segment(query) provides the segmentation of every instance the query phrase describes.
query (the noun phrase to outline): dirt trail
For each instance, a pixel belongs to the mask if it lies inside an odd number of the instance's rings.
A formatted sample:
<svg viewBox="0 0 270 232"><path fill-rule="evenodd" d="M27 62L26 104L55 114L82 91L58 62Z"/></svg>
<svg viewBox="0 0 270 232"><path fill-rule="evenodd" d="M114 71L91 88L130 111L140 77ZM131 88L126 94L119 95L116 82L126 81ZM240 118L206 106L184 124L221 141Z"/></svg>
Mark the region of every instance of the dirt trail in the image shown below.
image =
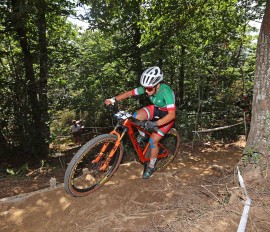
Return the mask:
<svg viewBox="0 0 270 232"><path fill-rule="evenodd" d="M121 165L118 171L107 184L97 191L88 196L80 198L74 198L65 193L64 189L60 188L46 192L38 193L28 197L17 203L0 203L0 231L25 231L29 232L34 231L63 231L68 232L81 231L102 232L107 231L128 232L134 231L138 232L149 231L236 231L241 215L236 213L229 218L223 217L222 204L218 203L207 189L203 189L201 185L220 183L226 179L228 173L233 173L233 168L241 157L241 149L236 147L220 148L214 149L206 146L195 152L188 148L181 151L182 157L178 156L170 167L163 172L156 173L148 180L141 180L142 165L133 162ZM213 209L221 214L213 216ZM215 220L209 220L210 216L215 218ZM242 207L238 210L241 214Z"/></svg>

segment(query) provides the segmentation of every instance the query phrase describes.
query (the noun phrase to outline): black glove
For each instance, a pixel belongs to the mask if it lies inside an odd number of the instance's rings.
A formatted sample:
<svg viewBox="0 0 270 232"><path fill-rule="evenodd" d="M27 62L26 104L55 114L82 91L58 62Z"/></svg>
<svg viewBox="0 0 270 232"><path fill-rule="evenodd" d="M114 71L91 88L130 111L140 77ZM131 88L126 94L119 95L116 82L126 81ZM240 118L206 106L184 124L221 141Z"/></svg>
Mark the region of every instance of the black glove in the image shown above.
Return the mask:
<svg viewBox="0 0 270 232"><path fill-rule="evenodd" d="M156 131L158 130L158 127L157 122L153 121L146 121L145 124L145 128L149 130L153 130Z"/></svg>

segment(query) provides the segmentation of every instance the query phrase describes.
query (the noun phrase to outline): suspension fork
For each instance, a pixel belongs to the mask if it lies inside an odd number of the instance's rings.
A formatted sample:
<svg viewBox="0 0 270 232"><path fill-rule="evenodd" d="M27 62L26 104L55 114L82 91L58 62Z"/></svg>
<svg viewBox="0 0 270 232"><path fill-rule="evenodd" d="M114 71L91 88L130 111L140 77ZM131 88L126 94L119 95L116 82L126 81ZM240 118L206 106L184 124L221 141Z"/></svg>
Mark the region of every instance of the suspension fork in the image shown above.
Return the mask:
<svg viewBox="0 0 270 232"><path fill-rule="evenodd" d="M93 161L92 159L92 163L98 163L102 157L107 148L109 144L109 142L108 142L104 144L97 156ZM112 134L113 134L117 136L117 139L116 144L120 139L120 135L114 128L114 130L109 133Z"/></svg>
<svg viewBox="0 0 270 232"><path fill-rule="evenodd" d="M101 171L107 170L106 169L114 155L120 144L122 139L124 136L127 130L125 129L122 134L120 134L115 130L114 130L109 134L113 134L117 136L117 139L115 143L113 148L111 149L110 153L104 163L100 168L100 172ZM109 142L105 144L104 144L101 150L96 159L91 162L93 163L97 163L101 159L109 144Z"/></svg>

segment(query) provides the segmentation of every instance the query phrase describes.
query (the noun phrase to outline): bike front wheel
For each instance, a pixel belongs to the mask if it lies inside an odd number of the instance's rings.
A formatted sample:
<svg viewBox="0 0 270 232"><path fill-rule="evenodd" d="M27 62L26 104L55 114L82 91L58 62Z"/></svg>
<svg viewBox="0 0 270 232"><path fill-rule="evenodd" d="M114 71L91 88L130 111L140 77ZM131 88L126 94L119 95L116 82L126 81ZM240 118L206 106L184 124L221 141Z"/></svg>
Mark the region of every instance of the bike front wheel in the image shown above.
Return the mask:
<svg viewBox="0 0 270 232"><path fill-rule="evenodd" d="M105 134L96 137L85 144L75 155L70 162L67 168L65 173L64 184L66 192L71 195L76 197L83 196L87 195L96 190L108 181L113 175L117 169L121 161L123 154L123 145L121 142L114 154L111 158L109 156L115 147L117 136L109 134Z"/></svg>
<svg viewBox="0 0 270 232"><path fill-rule="evenodd" d="M172 162L176 155L177 155L180 144L180 136L178 132L175 128L171 128L160 141L159 144L159 157L156 162L156 169L157 171L161 171L163 170ZM160 155L165 152L165 148L166 150L167 148L168 154L165 156Z"/></svg>

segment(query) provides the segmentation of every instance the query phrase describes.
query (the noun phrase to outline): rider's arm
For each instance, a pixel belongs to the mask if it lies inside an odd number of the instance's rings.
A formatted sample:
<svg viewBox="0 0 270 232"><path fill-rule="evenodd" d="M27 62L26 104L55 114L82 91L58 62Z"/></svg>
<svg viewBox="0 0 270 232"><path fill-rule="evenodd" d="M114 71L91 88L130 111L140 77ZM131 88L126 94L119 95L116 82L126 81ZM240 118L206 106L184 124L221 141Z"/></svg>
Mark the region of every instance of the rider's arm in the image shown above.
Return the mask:
<svg viewBox="0 0 270 232"><path fill-rule="evenodd" d="M116 101L120 101L125 99L131 96L132 96L132 90L125 92L116 96L115 96L114 100ZM110 99L106 99L105 102L106 105L108 105L112 104L112 100Z"/></svg>
<svg viewBox="0 0 270 232"><path fill-rule="evenodd" d="M176 115L176 111L168 111L168 114L162 118L157 121L158 126L160 126L169 122L175 119Z"/></svg>
<svg viewBox="0 0 270 232"><path fill-rule="evenodd" d="M116 101L120 101L132 96L132 90L128 91L116 96L115 99Z"/></svg>

